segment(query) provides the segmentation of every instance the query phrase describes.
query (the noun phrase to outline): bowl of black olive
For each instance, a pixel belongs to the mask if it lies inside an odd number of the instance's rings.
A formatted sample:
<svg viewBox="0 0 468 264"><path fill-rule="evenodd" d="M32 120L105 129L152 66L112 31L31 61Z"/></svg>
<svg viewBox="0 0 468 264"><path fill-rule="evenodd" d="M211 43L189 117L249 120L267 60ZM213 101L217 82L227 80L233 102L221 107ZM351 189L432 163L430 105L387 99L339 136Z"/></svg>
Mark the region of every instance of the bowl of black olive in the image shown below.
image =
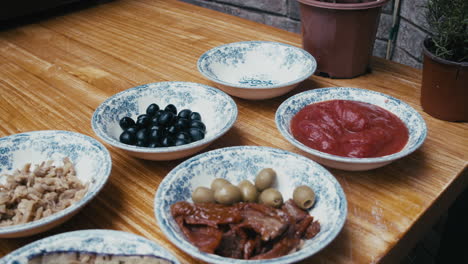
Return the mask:
<svg viewBox="0 0 468 264"><path fill-rule="evenodd" d="M189 156L198 152L226 133L233 125L237 118L237 106L230 96L218 89L201 84L189 82L160 82L137 86L111 96L97 108L92 117L92 127L97 136L107 143L123 150L135 157L151 160L172 160Z"/></svg>

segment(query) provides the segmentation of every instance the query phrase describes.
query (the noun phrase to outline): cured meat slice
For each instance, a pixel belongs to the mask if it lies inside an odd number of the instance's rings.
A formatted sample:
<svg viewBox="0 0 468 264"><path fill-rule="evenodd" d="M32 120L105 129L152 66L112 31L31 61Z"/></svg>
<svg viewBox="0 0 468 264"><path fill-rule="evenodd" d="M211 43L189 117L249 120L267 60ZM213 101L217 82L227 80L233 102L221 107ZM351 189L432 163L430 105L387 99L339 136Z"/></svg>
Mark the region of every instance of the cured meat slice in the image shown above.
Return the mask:
<svg viewBox="0 0 468 264"><path fill-rule="evenodd" d="M214 227L203 225L185 225L183 217L180 216L175 219L184 234L190 242L196 246L202 251L209 253L214 253L216 249L219 245L222 239L223 235L222 231Z"/></svg>
<svg viewBox="0 0 468 264"><path fill-rule="evenodd" d="M259 236L255 236L254 238L247 240L247 241L244 246L244 259L250 259L256 252L260 252L262 244L261 245L261 240Z"/></svg>
<svg viewBox="0 0 468 264"><path fill-rule="evenodd" d="M247 235L243 229L236 227L238 226L234 226L231 229L223 234L221 242L215 253L221 256L239 259L242 259L244 256L244 249L248 239Z"/></svg>
<svg viewBox="0 0 468 264"><path fill-rule="evenodd" d="M250 203L245 205L241 213L243 218L241 226L245 228L250 228L259 233L263 241L268 241L273 239L277 237L283 233L287 228L289 224L288 217L286 213L281 210L268 206L262 204Z"/></svg>
<svg viewBox="0 0 468 264"><path fill-rule="evenodd" d="M309 216L310 216L306 211L300 208L295 204L293 200L290 199L283 204L282 209L286 212L296 220L296 223L301 221L305 218Z"/></svg>
<svg viewBox="0 0 468 264"><path fill-rule="evenodd" d="M299 237L303 237L307 239L313 238L320 230L320 225L318 221L314 221L313 217L311 216L305 211L299 208L292 200L288 200L283 206L282 209L284 210L295 219L297 224L295 236Z"/></svg>
<svg viewBox="0 0 468 264"><path fill-rule="evenodd" d="M316 236L320 231L320 223L317 221L313 221L308 227L306 231L306 233L304 237L307 239L310 239Z"/></svg>
<svg viewBox="0 0 468 264"><path fill-rule="evenodd" d="M250 259L256 260L265 259L269 259L278 257L286 255L298 249L299 244L300 246L301 239L293 236L284 236L284 237L274 244L272 248L268 251L264 253L255 256Z"/></svg>
<svg viewBox="0 0 468 264"><path fill-rule="evenodd" d="M183 216L186 224L202 224L214 227L216 227L221 224L237 223L241 221L242 217L239 210L237 206L229 206L218 204L207 203L203 204L192 204L188 202L182 201L184 202L177 202L171 206L171 212L174 217Z"/></svg>
<svg viewBox="0 0 468 264"><path fill-rule="evenodd" d="M269 245L262 250L262 253L250 258L255 260L264 259L269 259L279 257L288 254L293 251L297 250L299 246L301 241L301 237L296 235L297 233L297 225L294 220L294 218L288 214L290 223L287 227L287 231L280 237L276 241L272 241Z"/></svg>

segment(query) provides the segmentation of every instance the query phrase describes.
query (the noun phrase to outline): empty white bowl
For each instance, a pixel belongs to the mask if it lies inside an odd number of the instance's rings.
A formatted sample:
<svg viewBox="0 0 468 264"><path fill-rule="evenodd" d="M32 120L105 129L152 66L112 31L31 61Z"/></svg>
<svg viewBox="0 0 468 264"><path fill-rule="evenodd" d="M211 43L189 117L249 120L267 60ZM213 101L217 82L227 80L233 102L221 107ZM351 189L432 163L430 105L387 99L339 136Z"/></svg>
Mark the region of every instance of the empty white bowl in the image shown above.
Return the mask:
<svg viewBox="0 0 468 264"><path fill-rule="evenodd" d="M326 166L339 169L353 171L360 171L373 169L384 166L415 151L423 144L427 134L427 128L424 120L420 114L413 108L404 102L388 95L374 91L355 88L339 87L324 88L311 90L297 94L289 98L282 103L277 110L275 120L278 129L285 138L293 145L307 153L310 158ZM356 158L337 156L316 150L307 146L295 139L291 132L290 123L294 115L306 106L315 103L336 99L349 100L364 102L376 105L394 114L401 119L408 129L409 134L409 138L407 143L402 150L393 154L380 157L364 158Z"/></svg>
<svg viewBox="0 0 468 264"><path fill-rule="evenodd" d="M213 48L202 55L199 59L197 65L201 74L208 79L216 83L219 88L231 95L246 99L267 99L282 95L292 90L302 81L310 77L314 72L317 66L314 57L304 50L300 48L281 43L265 41L246 41L227 44Z"/></svg>
<svg viewBox="0 0 468 264"><path fill-rule="evenodd" d="M172 243L192 256L209 263L268 263L272 264L287 263L293 263L313 255L329 244L340 232L345 222L347 213L347 201L343 190L338 182L329 171L317 163L300 155L279 149L255 146L238 146L218 149L203 153L186 160L172 170L163 180L157 190L154 201L155 215L160 228ZM244 260L229 258L201 251L187 240L172 216L170 208L172 204L181 201L191 201L191 193L199 186L210 187L211 182L216 178L225 178L233 184L237 184L244 179L254 181L256 174L263 168L273 168L277 174L277 183L275 187L282 193L285 201L291 198L294 190L297 186L306 185L312 188L316 195L316 202L309 212L320 224L320 232L314 237L305 241L300 250L277 258L261 260Z"/></svg>
<svg viewBox="0 0 468 264"><path fill-rule="evenodd" d="M0 238L8 238L28 236L48 230L64 222L70 218L95 197L103 187L107 181L111 171L112 163L110 155L107 149L95 139L75 132L46 130L23 133L0 138L0 176L0 184L6 180L5 174L12 174L17 168L21 170L26 163L39 164L44 161L53 160L55 165L62 165L63 158L68 157L74 165L76 170L76 174L83 184L89 183L87 192L82 199L76 202L63 210L44 218L28 223L10 226L0 227Z"/></svg>
<svg viewBox="0 0 468 264"><path fill-rule="evenodd" d="M160 82L138 86L113 95L99 106L94 113L92 119L92 127L97 136L109 144L123 150L130 155L139 158L151 160L172 160L185 157L193 154L203 149L223 135L232 127L236 120L237 116L237 106L230 96L218 89L201 84L188 82ZM202 120L206 127L206 133L204 139L186 145L167 147L150 148L124 144L119 141L119 137L122 131L119 125L119 120L124 117L129 116L136 120L137 115L145 113L146 109L151 103L155 103L164 109L165 105L172 104L179 110L187 108L201 114Z"/></svg>

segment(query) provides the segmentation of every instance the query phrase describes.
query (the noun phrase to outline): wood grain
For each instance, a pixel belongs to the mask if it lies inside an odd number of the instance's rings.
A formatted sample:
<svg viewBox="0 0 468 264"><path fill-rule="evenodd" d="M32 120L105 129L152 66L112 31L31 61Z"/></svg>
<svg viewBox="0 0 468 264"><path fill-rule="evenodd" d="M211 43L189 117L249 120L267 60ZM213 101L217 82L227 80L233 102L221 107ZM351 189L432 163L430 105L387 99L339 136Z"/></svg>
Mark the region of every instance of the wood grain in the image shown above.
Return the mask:
<svg viewBox="0 0 468 264"><path fill-rule="evenodd" d="M90 119L96 107L111 95L140 84L163 81L191 81L215 86L199 74L196 67L198 57L212 47L231 42L250 40L277 41L301 47L301 36L239 18L173 0L120 0L90 7L0 32L0 137L27 131L54 129L75 131L95 137L90 124ZM468 184L468 173L464 173L468 163L468 125L464 123L449 123L432 118L422 111L419 101L421 74L419 70L373 57L372 73L353 79L330 79L312 76L291 93L277 98L261 101L251 101L235 98L239 111L238 121L229 132L210 146L208 150L235 145L258 145L279 148L306 155L282 138L274 123L274 115L277 107L287 98L297 93L319 87L340 86L364 88L386 93L407 102L423 115L429 130L427 140L421 148L411 155L383 168L365 172L348 172L330 169L344 188L348 201L348 217L344 228L337 238L322 252L303 262L326 263L393 263L406 254L427 229L434 223L456 197ZM155 191L166 174L183 160L160 162L140 160L128 156L119 150L108 146L113 160L112 172L109 182L95 200L64 225L36 236L16 239L0 239L0 257L28 243L47 236L73 230L95 228L123 230L144 236L161 244L173 252L185 263L199 262L168 242L155 222L152 205Z"/></svg>

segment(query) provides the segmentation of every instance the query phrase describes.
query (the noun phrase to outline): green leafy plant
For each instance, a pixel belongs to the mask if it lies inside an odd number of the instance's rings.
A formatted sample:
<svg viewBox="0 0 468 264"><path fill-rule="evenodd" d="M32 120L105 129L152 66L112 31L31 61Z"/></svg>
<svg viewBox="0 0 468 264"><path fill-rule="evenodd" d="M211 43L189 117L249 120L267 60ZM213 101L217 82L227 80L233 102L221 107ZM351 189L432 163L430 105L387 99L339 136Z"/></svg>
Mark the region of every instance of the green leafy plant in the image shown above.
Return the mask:
<svg viewBox="0 0 468 264"><path fill-rule="evenodd" d="M428 23L431 31L431 44L428 48L432 53L441 58L452 61L459 62L468 61L468 0L429 0L427 6L427 10L426 14Z"/></svg>

